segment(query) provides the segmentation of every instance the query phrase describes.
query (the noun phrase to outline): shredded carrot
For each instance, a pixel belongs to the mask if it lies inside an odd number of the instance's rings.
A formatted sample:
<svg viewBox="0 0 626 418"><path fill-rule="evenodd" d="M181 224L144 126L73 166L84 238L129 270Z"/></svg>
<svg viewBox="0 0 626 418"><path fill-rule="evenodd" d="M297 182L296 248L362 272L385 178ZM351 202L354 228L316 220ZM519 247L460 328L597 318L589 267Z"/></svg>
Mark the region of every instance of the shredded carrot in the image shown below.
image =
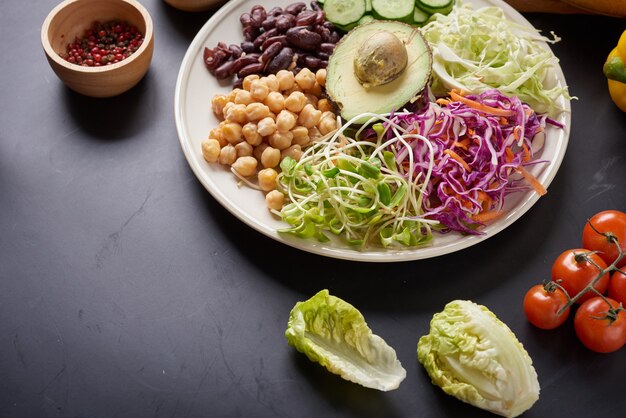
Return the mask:
<svg viewBox="0 0 626 418"><path fill-rule="evenodd" d="M500 210L493 210L489 211L484 211L478 214L472 216L473 220L482 223L488 222L494 220L498 218L504 214L504 211Z"/></svg>
<svg viewBox="0 0 626 418"><path fill-rule="evenodd" d="M523 155L522 161L526 162L530 161L531 157L530 151L526 143L522 143Z"/></svg>
<svg viewBox="0 0 626 418"><path fill-rule="evenodd" d="M436 103L440 105L445 106L449 104L450 102L451 101L443 98L440 98L436 100Z"/></svg>
<svg viewBox="0 0 626 418"><path fill-rule="evenodd" d="M518 141L519 141L521 136L520 131L521 133L521 127L520 125L516 125L513 130L513 134L515 139Z"/></svg>
<svg viewBox="0 0 626 418"><path fill-rule="evenodd" d="M466 171L471 172L472 170L470 166L455 152L450 149L446 149L442 152L460 163L465 169Z"/></svg>
<svg viewBox="0 0 626 418"><path fill-rule="evenodd" d="M539 180L521 166L520 165L517 169L531 185L540 196L546 195L547 191L543 185L538 181Z"/></svg>
<svg viewBox="0 0 626 418"><path fill-rule="evenodd" d="M506 156L506 160L508 163L512 162L514 158L514 154L510 147L507 147L505 150Z"/></svg>
<svg viewBox="0 0 626 418"><path fill-rule="evenodd" d="M512 116L516 113L513 110L501 109L488 106L465 97L461 93L454 89L449 92L450 97L455 101L459 101L472 108L482 112L487 113L498 116L503 116L505 117Z"/></svg>
<svg viewBox="0 0 626 418"><path fill-rule="evenodd" d="M488 210L492 202L492 198L485 192L481 190L478 190L477 195L478 193L478 200L480 203L483 210L484 211Z"/></svg>

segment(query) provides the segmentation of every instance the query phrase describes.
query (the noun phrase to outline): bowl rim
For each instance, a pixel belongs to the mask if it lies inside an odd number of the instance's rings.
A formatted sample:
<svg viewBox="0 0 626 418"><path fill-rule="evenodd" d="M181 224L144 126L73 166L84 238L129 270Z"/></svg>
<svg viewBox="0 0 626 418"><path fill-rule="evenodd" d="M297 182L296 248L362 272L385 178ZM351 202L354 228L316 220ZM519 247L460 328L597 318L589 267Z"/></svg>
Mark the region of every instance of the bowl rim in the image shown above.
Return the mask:
<svg viewBox="0 0 626 418"><path fill-rule="evenodd" d="M109 72L129 64L136 60L145 51L149 48L153 41L153 24L152 19L148 11L142 4L135 0L116 0L116 1L128 4L140 12L145 22L146 29L144 35L144 40L141 46L128 58L114 64L97 67L93 67L83 66L71 63L62 58L52 47L48 35L51 22L61 10L70 5L76 3L94 0L64 0L52 9L44 20L41 31L41 42L46 55L57 64L69 70L88 73L100 73Z"/></svg>

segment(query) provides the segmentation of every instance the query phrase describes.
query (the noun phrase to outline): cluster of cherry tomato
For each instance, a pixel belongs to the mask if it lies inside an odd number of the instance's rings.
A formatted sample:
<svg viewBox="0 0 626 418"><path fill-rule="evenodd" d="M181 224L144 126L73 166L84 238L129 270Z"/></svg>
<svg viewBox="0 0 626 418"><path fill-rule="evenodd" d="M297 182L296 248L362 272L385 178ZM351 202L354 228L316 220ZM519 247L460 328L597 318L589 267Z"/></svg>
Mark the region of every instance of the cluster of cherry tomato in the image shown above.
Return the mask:
<svg viewBox="0 0 626 418"><path fill-rule="evenodd" d="M529 322L542 329L553 329L563 324L570 314L570 308L575 309L574 326L576 334L584 345L595 352L606 353L616 351L626 344L626 299L626 213L615 210L607 210L598 213L589 219L583 230L581 248L569 249L558 256L553 263L550 281L531 287L525 296L523 304L524 311Z"/></svg>

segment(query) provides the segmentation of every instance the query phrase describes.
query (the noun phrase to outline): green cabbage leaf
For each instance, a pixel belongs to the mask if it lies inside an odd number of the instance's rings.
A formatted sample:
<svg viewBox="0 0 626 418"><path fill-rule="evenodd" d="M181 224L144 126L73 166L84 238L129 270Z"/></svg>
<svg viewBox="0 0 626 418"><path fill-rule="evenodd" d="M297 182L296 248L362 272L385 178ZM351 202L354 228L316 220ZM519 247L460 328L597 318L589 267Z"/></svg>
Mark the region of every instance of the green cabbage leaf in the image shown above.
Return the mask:
<svg viewBox="0 0 626 418"><path fill-rule="evenodd" d="M437 14L420 30L431 47L433 55L433 82L431 87L434 95L446 95L452 88L475 94L494 88L509 96L517 96L532 107L537 113L548 113L553 116L564 110L561 99L566 101L571 99L566 86L556 82L555 71L558 65L558 59L544 43L554 43L560 40L555 34L552 39L542 35L535 29L510 20L501 7L483 7L476 9L470 4L457 4L449 15Z"/></svg>
<svg viewBox="0 0 626 418"><path fill-rule="evenodd" d="M442 312L435 314L431 321L429 334L420 338L417 347L418 360L425 368L433 383L441 387L446 393L475 406L506 417L515 417L527 410L538 400L540 387L531 358L508 326L501 321L488 308L470 301L456 300L447 304Z"/></svg>
<svg viewBox="0 0 626 418"><path fill-rule="evenodd" d="M374 335L361 314L355 307L339 298L331 295L325 288L307 301L296 303L290 314L288 325L285 335L289 344L308 357L311 361L318 362L329 371L347 380L369 388L385 391L396 389L406 376L406 371L397 358L396 353L381 337Z"/></svg>

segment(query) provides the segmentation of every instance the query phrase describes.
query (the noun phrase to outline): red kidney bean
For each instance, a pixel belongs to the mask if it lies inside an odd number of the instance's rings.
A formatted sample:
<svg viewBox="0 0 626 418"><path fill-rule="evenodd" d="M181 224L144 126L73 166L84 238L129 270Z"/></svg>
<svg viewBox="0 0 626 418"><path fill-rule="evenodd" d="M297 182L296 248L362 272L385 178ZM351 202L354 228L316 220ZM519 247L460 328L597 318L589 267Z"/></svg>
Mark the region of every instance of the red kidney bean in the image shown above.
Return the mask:
<svg viewBox="0 0 626 418"><path fill-rule="evenodd" d="M282 14L283 13L283 9L281 7L275 6L266 13L270 16L278 17L277 16Z"/></svg>
<svg viewBox="0 0 626 418"><path fill-rule="evenodd" d="M215 70L214 74L216 78L220 79L224 79L230 77L234 74L233 68L235 61L230 60L232 61L227 61L221 65Z"/></svg>
<svg viewBox="0 0 626 418"><path fill-rule="evenodd" d="M252 74L261 74L264 69L265 65L261 62L257 62L257 63L250 64L242 68L237 74L239 78L244 78L249 75Z"/></svg>
<svg viewBox="0 0 626 418"><path fill-rule="evenodd" d="M230 46L229 44L229 50L231 51L231 55L233 59L235 59L239 58L242 54L243 50L242 50L241 46L235 44L231 44Z"/></svg>
<svg viewBox="0 0 626 418"><path fill-rule="evenodd" d="M289 29L286 33L287 39L289 43L299 48L307 50L313 50L319 47L322 40L320 35L310 30L306 27L296 27Z"/></svg>
<svg viewBox="0 0 626 418"><path fill-rule="evenodd" d="M280 42L276 42L270 45L269 45L267 49L263 52L259 59L263 64L268 64L270 60L271 60L279 53L282 48L283 50L283 46Z"/></svg>
<svg viewBox="0 0 626 418"><path fill-rule="evenodd" d="M304 66L313 69L318 69L320 66L322 60L319 58L311 56L305 56L303 62L304 60Z"/></svg>
<svg viewBox="0 0 626 418"><path fill-rule="evenodd" d="M260 48L267 39L274 36L279 35L279 31L275 28L264 32L258 36L253 41L253 43L256 48Z"/></svg>
<svg viewBox="0 0 626 418"><path fill-rule="evenodd" d="M319 51L323 53L330 54L334 51L336 44L332 43L321 43L319 47Z"/></svg>
<svg viewBox="0 0 626 418"><path fill-rule="evenodd" d="M203 58L205 65L209 71L213 72L224 60L225 57L219 55L217 49L210 49L207 47L205 47L204 50Z"/></svg>
<svg viewBox="0 0 626 418"><path fill-rule="evenodd" d="M269 30L275 27L276 23L277 17L272 16L268 16L263 22L261 26L262 26L264 30Z"/></svg>
<svg viewBox="0 0 626 418"><path fill-rule="evenodd" d="M278 30L283 32L294 26L296 22L296 18L294 15L290 14L286 13L288 14L283 14L277 17L275 26Z"/></svg>
<svg viewBox="0 0 626 418"><path fill-rule="evenodd" d="M286 12L293 15L297 15L306 8L306 4L303 2L297 2L289 5L284 8L285 12Z"/></svg>
<svg viewBox="0 0 626 418"><path fill-rule="evenodd" d="M251 15L253 20L257 22L258 22L259 26L267 17L267 13L264 7L260 5L255 5L251 10Z"/></svg>
<svg viewBox="0 0 626 418"><path fill-rule="evenodd" d="M268 73L276 73L281 70L288 69L294 58L294 53L292 49L288 47L284 47L267 65L264 70Z"/></svg>
<svg viewBox="0 0 626 418"><path fill-rule="evenodd" d="M246 42L241 43L241 47L244 53L253 53L257 50L256 49L253 43L249 41L244 41Z"/></svg>
<svg viewBox="0 0 626 418"><path fill-rule="evenodd" d="M329 54L322 52L318 52L317 57L321 59L319 60L326 60L326 61L330 58L330 54Z"/></svg>
<svg viewBox="0 0 626 418"><path fill-rule="evenodd" d="M242 25L244 27L253 25L253 22L252 17L250 13L243 13L240 17L240 22Z"/></svg>
<svg viewBox="0 0 626 418"><path fill-rule="evenodd" d="M317 17L317 12L308 10L307 10L300 12L296 17L295 22L295 26L308 26L313 24L316 23Z"/></svg>
<svg viewBox="0 0 626 418"><path fill-rule="evenodd" d="M259 60L260 54L256 53L250 53L252 54L247 54L242 56L234 61L234 63L233 72L238 73L239 71L240 70L248 65L259 62Z"/></svg>
<svg viewBox="0 0 626 418"><path fill-rule="evenodd" d="M316 25L313 30L320 35L322 39L322 43L327 43L330 38L330 34L331 34L330 30L320 25Z"/></svg>
<svg viewBox="0 0 626 418"><path fill-rule="evenodd" d="M285 35L279 35L267 39L260 48L262 50L260 51L265 51L269 46L275 43L279 43L285 47L288 43Z"/></svg>
<svg viewBox="0 0 626 418"><path fill-rule="evenodd" d="M247 26L243 28L243 35L245 40L248 41L254 41L259 35L259 29L252 26Z"/></svg>
<svg viewBox="0 0 626 418"><path fill-rule="evenodd" d="M320 4L316 1L311 1L310 4L311 9L318 11L322 10L322 8Z"/></svg>
<svg viewBox="0 0 626 418"><path fill-rule="evenodd" d="M332 30L329 38L327 41L328 43L332 43L337 44L341 39L341 35L337 32Z"/></svg>

